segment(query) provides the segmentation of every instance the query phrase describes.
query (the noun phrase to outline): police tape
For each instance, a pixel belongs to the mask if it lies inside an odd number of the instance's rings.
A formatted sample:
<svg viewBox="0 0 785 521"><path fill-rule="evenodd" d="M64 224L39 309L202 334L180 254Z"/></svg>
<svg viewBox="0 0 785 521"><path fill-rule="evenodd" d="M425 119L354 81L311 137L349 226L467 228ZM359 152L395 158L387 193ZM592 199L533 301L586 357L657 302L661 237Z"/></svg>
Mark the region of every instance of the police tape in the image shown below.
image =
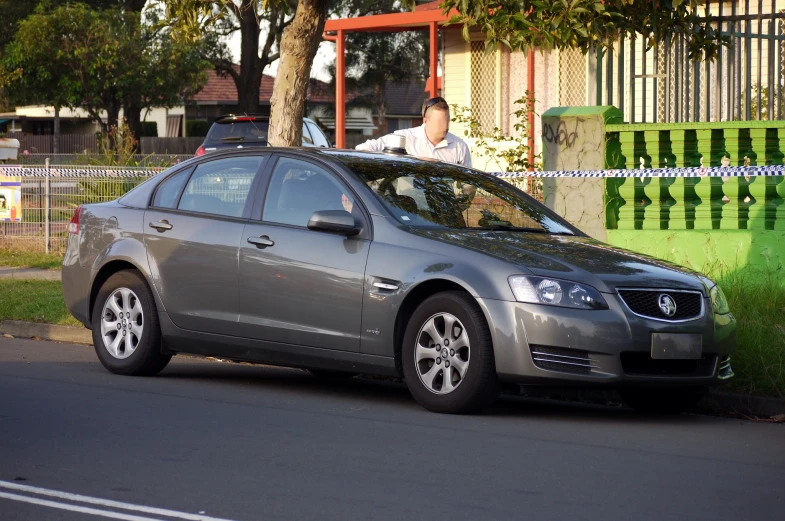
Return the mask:
<svg viewBox="0 0 785 521"><path fill-rule="evenodd" d="M12 165L13 166L0 166L0 176L17 177L67 177L71 178L80 177L97 177L101 178L112 177L116 177L120 178L125 177L133 178L146 177L151 177L163 171L165 168L149 167L130 168L94 167L32 167Z"/></svg>
<svg viewBox="0 0 785 521"><path fill-rule="evenodd" d="M659 177L671 178L680 177L745 177L768 176L785 176L785 165L769 165L765 166L742 166L696 167L651 169L566 171L487 172L501 179L510 179L535 177L542 178L565 177L592 178L636 178ZM0 176L26 177L152 177L167 169L159 167L70 167L52 166L48 168L40 166L32 167L16 165L0 166Z"/></svg>
<svg viewBox="0 0 785 521"><path fill-rule="evenodd" d="M620 169L608 170L563 171L503 172L489 172L494 176L504 179L539 177L572 177L595 178L637 178L660 177L670 178L681 177L745 177L768 176L785 176L785 165L769 165L767 166L732 166L710 167L695 167L651 169L636 169L624 170Z"/></svg>

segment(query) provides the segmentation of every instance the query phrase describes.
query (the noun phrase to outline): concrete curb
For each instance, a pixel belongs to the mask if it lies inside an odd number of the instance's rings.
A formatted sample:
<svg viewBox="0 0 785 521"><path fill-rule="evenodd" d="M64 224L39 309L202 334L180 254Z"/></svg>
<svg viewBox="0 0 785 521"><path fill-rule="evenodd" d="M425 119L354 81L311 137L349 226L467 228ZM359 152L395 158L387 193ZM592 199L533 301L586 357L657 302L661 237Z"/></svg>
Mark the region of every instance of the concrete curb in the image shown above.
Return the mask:
<svg viewBox="0 0 785 521"><path fill-rule="evenodd" d="M785 414L785 400L780 399L737 394L721 390L714 390L695 407L694 411L700 413L727 415L740 415L752 418L772 418L776 417L780 422ZM14 337L29 338L35 337L39 339L59 342L92 345L92 333L86 328L7 320L0 322L0 334L6 334ZM585 391L576 393L568 393L564 398L607 404L609 399L604 391Z"/></svg>
<svg viewBox="0 0 785 521"><path fill-rule="evenodd" d="M61 270L53 269L25 268L14 268L6 266L0 266L0 279L31 280L40 280L61 281Z"/></svg>
<svg viewBox="0 0 785 521"><path fill-rule="evenodd" d="M720 390L712 390L695 408L695 412L704 412L728 414L735 414L747 417L762 418L776 418L780 421L785 421L785 400L774 398L738 394Z"/></svg>
<svg viewBox="0 0 785 521"><path fill-rule="evenodd" d="M92 345L92 332L82 327L67 326L9 320L0 321L0 333L22 338L31 338L35 337L42 340L48 340L58 342Z"/></svg>

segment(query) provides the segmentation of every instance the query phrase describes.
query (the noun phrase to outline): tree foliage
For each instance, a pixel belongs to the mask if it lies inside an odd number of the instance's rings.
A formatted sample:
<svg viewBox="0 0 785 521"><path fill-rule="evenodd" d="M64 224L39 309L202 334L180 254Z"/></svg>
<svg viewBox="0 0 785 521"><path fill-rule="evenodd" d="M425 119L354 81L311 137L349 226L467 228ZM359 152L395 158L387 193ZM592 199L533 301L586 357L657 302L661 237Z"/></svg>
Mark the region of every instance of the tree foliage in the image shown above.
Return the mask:
<svg viewBox="0 0 785 521"><path fill-rule="evenodd" d="M690 59L695 60L716 58L722 46L731 44L729 38L722 35L703 18L705 0L471 0L444 0L440 5L447 12L454 7L459 14L451 18L450 22L463 24L463 35L468 41L470 31L474 28L486 34L486 49L490 50L502 45L514 50L527 51L531 49L579 49L586 53L593 48L604 48L623 37L634 38L642 36L650 48L674 35L684 35Z"/></svg>
<svg viewBox="0 0 785 521"><path fill-rule="evenodd" d="M199 46L202 50L202 57L210 62L216 71L223 76L232 78L237 88L239 111L248 113L259 112L259 92L264 71L269 65L280 58L279 49L283 31L292 21L292 16L297 6L296 0L166 0L163 6L164 12L163 23L168 26L175 41ZM234 64L223 39L236 32L241 32L241 53L239 67Z"/></svg>
<svg viewBox="0 0 785 521"><path fill-rule="evenodd" d="M93 120L101 124L104 133L117 126L120 108L129 107L139 110L151 107L173 106L182 102L183 97L201 87L206 80L205 71L206 65L193 47L177 43L164 31L156 30L152 23L143 23L138 13L117 7L97 11L84 4L68 4L47 12L39 11L21 21L13 41L7 46L0 74L4 95L18 104L37 103L84 109Z"/></svg>

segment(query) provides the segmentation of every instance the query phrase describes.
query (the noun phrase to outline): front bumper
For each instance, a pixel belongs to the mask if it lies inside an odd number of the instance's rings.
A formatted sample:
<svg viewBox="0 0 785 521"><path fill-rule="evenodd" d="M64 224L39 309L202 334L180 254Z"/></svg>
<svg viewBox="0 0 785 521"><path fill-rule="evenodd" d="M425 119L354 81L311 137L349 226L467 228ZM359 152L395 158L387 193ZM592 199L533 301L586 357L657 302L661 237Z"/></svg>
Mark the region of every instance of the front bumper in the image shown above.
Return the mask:
<svg viewBox="0 0 785 521"><path fill-rule="evenodd" d="M497 373L502 381L512 383L550 385L576 384L599 385L607 384L622 385L651 384L674 385L711 385L731 375L728 358L736 346L736 322L732 315L714 315L709 300L705 297L703 317L688 322L674 323L651 320L634 315L615 294L603 294L610 309L591 311L523 303L483 299L478 300L488 319L493 339ZM652 333L675 333L700 334L702 338L702 358L698 360L655 360L651 358Z"/></svg>

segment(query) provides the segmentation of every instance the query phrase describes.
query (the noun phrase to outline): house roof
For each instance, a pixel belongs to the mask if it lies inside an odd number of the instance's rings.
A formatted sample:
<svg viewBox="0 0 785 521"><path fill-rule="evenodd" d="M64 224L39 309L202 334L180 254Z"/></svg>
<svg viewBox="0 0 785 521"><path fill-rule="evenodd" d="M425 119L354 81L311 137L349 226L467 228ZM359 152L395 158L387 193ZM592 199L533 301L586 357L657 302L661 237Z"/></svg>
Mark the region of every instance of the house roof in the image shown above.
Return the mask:
<svg viewBox="0 0 785 521"><path fill-rule="evenodd" d="M234 81L230 75L223 76L216 72L212 72L209 76L206 84L203 89L190 98L198 104L212 104L216 103L227 104L237 103L238 98L237 91ZM334 102L334 96L328 84L315 79L310 79L307 101L315 103L330 103ZM263 103L269 103L272 95L275 77L265 74L262 78L259 95L259 101ZM234 67L239 73L239 65Z"/></svg>
<svg viewBox="0 0 785 521"><path fill-rule="evenodd" d="M423 102L427 97L425 90L425 80L413 80L407 83L389 83L386 88L387 104L387 112L391 115L404 115L419 116ZM223 77L216 72L210 74L207 85L191 99L198 104L232 104L237 103L237 91L233 79L229 76ZM312 103L334 103L334 86L312 78L308 94L308 101ZM264 75L260 88L260 102L269 103L272 95L274 80L274 76ZM349 101L357 95L349 92Z"/></svg>

